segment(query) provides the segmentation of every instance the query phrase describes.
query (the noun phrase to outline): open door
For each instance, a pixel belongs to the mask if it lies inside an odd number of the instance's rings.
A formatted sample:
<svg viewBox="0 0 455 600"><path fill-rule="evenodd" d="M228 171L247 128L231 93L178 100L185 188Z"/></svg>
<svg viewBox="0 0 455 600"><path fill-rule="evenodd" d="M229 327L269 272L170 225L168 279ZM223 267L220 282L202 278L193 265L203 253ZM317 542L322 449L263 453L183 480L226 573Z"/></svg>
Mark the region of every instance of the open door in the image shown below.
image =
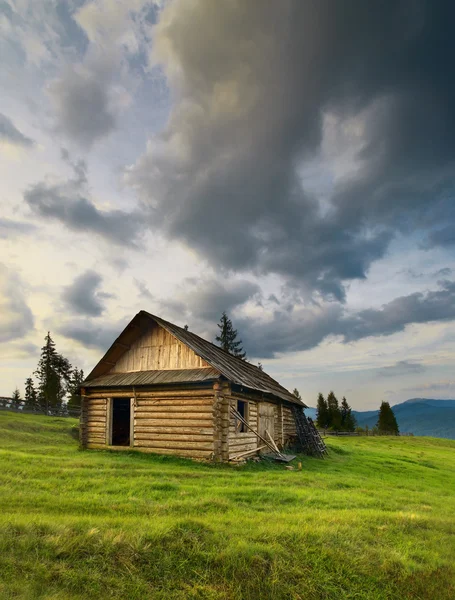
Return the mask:
<svg viewBox="0 0 455 600"><path fill-rule="evenodd" d="M131 398L112 398L112 439L111 444L114 446L130 446L131 422Z"/></svg>

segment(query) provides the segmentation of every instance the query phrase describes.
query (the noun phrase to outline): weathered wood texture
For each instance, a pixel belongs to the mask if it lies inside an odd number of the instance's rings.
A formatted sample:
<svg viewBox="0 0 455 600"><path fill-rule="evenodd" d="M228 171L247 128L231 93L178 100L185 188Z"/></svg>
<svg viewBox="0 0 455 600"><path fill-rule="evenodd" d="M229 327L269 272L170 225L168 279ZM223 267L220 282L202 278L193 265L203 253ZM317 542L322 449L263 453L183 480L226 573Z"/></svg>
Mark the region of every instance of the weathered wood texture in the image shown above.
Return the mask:
<svg viewBox="0 0 455 600"><path fill-rule="evenodd" d="M291 408L287 407L288 406L283 406L283 424L284 440L284 444L295 441L297 433L295 421Z"/></svg>
<svg viewBox="0 0 455 600"><path fill-rule="evenodd" d="M237 421L231 411L229 411L229 457L258 448L258 438L250 429L245 432L237 432ZM248 417L247 422L256 432L258 428L258 404L252 401L248 403ZM236 409L238 397L234 394L231 398L230 405ZM244 400L244 396L240 399Z"/></svg>
<svg viewBox="0 0 455 600"><path fill-rule="evenodd" d="M114 373L154 370L185 369L209 367L208 363L201 358L192 350L187 346L179 341L164 329L156 324L151 324L141 337L133 343L129 349L123 354L109 372Z"/></svg>
<svg viewBox="0 0 455 600"><path fill-rule="evenodd" d="M205 390L205 397L198 394L193 400L186 394L180 397L177 389L172 397L137 398L134 413L134 447L141 450L159 453L174 454L180 456L210 459L214 457L214 439L215 421L214 390Z"/></svg>
<svg viewBox="0 0 455 600"><path fill-rule="evenodd" d="M83 446L88 448L90 444L100 444L106 447L107 425L107 400L105 399L93 397L85 397L83 405L84 421L84 439Z"/></svg>

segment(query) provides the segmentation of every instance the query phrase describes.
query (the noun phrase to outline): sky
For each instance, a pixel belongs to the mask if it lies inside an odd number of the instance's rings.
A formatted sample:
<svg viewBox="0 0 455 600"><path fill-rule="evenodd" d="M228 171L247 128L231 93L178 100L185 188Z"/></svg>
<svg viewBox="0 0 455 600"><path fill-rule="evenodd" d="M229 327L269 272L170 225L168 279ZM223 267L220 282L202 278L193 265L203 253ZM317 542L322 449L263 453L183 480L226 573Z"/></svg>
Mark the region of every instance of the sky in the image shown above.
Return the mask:
<svg viewBox="0 0 455 600"><path fill-rule="evenodd" d="M289 389L298 388L306 404L314 406L318 392L344 395L356 410L374 410L384 399L394 404L412 397L455 398L455 137L454 4L449 1L393 0L318 0L175 0L150 2L141 0L0 0L0 359L0 395L8 396L34 372L46 331L75 366L89 372L132 317L142 308L213 341L222 310L231 317L249 357Z"/></svg>

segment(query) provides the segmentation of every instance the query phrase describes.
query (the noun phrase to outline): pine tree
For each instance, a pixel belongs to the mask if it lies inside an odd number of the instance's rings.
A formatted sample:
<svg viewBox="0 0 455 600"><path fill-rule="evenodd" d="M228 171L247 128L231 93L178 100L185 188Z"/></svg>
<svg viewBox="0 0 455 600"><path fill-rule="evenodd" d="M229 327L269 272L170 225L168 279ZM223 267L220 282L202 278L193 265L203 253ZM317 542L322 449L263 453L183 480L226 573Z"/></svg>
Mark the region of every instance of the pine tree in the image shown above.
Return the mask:
<svg viewBox="0 0 455 600"><path fill-rule="evenodd" d="M338 401L333 391L328 394L327 400L329 425L333 430L337 431L341 429L341 413Z"/></svg>
<svg viewBox="0 0 455 600"><path fill-rule="evenodd" d="M352 413L352 410L344 396L341 403L341 426L342 430L347 431L355 431L356 425L356 420Z"/></svg>
<svg viewBox="0 0 455 600"><path fill-rule="evenodd" d="M11 408L16 409L20 409L22 406L22 400L19 389L16 387L12 395L11 404Z"/></svg>
<svg viewBox="0 0 455 600"><path fill-rule="evenodd" d="M71 373L68 392L69 392L69 399L67 404L67 408L71 411L75 409L80 409L81 403L81 397L79 388L81 383L84 381L84 373L82 369L80 370L74 368Z"/></svg>
<svg viewBox="0 0 455 600"><path fill-rule="evenodd" d="M244 360L246 359L246 352L243 351L242 345L242 341L237 339L238 331L234 329L231 321L227 316L226 312L223 312L218 327L220 330L220 334L215 338L218 343L219 341L219 346L233 355Z"/></svg>
<svg viewBox="0 0 455 600"><path fill-rule="evenodd" d="M322 394L323 393L319 393L317 403L317 412L316 419L318 427L325 429L329 427L329 418L328 407L327 402Z"/></svg>
<svg viewBox="0 0 455 600"><path fill-rule="evenodd" d="M39 407L37 397L37 393L35 389L33 381L31 377L28 377L25 382L25 392L24 409L36 411L40 408Z"/></svg>
<svg viewBox="0 0 455 600"><path fill-rule="evenodd" d="M62 406L64 398L68 390L68 386L71 372L71 366L68 360L58 353L55 348L55 343L48 332L45 338L45 344L41 350L41 354L35 374L38 379L38 401L48 415L50 411L59 411Z"/></svg>
<svg viewBox="0 0 455 600"><path fill-rule="evenodd" d="M300 394L300 393L297 388L294 388L293 393L293 394L297 399L302 400L302 398Z"/></svg>
<svg viewBox="0 0 455 600"><path fill-rule="evenodd" d="M378 415L378 421L376 425L378 432L384 434L388 434L399 435L399 429L397 421L394 413L388 402L382 401Z"/></svg>

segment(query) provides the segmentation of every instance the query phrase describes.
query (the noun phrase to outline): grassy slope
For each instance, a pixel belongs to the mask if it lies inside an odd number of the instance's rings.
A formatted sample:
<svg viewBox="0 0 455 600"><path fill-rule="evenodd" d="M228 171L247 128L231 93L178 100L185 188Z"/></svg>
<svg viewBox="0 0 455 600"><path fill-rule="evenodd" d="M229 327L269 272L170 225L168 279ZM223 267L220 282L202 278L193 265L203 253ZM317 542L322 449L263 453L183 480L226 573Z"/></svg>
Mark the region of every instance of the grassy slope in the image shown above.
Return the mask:
<svg viewBox="0 0 455 600"><path fill-rule="evenodd" d="M204 464L138 453L80 452L70 430L76 421L0 412L0 598L5 599L187 599L378 599L404 598L442 600L455 598L455 442L425 438L364 438L330 439L331 457L324 461L303 457L303 471L285 471L282 465L253 464L240 468Z"/></svg>

